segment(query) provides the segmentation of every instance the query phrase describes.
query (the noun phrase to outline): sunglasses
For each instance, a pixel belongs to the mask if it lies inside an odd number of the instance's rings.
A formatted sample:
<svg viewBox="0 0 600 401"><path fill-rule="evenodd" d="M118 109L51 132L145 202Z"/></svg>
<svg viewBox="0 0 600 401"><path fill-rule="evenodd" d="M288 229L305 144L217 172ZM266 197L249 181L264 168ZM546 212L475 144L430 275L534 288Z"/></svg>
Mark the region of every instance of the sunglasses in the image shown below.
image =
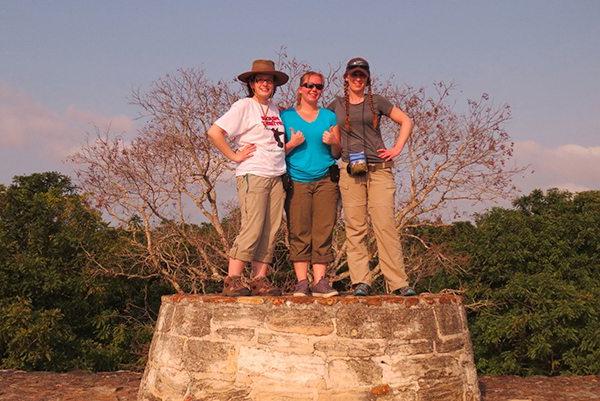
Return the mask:
<svg viewBox="0 0 600 401"><path fill-rule="evenodd" d="M321 84L308 83L304 83L299 86L309 89L317 88L315 89L319 90L323 90L325 85Z"/></svg>

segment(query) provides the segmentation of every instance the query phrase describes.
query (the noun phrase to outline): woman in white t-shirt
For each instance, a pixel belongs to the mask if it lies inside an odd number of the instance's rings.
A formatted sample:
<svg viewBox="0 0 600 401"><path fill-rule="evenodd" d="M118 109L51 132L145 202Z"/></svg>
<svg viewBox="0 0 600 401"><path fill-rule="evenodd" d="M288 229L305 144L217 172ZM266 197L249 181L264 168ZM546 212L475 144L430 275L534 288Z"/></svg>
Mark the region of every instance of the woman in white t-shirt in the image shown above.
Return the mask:
<svg viewBox="0 0 600 401"><path fill-rule="evenodd" d="M285 196L281 178L286 171L284 143L284 130L277 106L271 102L276 87L285 84L289 78L285 73L276 70L272 60L254 60L251 70L238 76L239 80L247 84L249 96L235 102L228 111L215 122L207 132L209 139L224 156L238 164L235 171L241 218L240 231L229 253L228 275L224 282L223 295L232 296L261 295L280 295L281 291L270 283L266 277L273 253L275 235L281 225ZM247 287L242 279L242 273L247 262L252 264L252 277ZM233 150L226 137L234 144L237 150Z"/></svg>

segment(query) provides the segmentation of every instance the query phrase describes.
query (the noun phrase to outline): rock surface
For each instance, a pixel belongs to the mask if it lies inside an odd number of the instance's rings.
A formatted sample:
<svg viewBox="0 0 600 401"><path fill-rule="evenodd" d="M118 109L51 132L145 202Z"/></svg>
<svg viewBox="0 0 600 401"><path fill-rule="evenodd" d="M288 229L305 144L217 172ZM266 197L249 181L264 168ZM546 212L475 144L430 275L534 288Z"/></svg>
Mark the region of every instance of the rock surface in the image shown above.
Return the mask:
<svg viewBox="0 0 600 401"><path fill-rule="evenodd" d="M0 370L0 401L135 401L142 374L135 372L120 372L98 373L76 372L63 373L43 372L27 372L11 370ZM482 395L482 401L600 401L600 376L574 376L546 377L536 376L524 378L513 376L484 376L479 378L479 385ZM374 390L384 392L385 388Z"/></svg>
<svg viewBox="0 0 600 401"><path fill-rule="evenodd" d="M341 400L348 401L395 400L399 401L436 400L476 401L480 398L471 345L462 301L458 296L428 294L415 297L379 296L363 297L342 296L327 299L284 297L252 297L230 298L215 296L176 295L163 297L146 368L140 387L138 401L173 401L178 400L297 401Z"/></svg>

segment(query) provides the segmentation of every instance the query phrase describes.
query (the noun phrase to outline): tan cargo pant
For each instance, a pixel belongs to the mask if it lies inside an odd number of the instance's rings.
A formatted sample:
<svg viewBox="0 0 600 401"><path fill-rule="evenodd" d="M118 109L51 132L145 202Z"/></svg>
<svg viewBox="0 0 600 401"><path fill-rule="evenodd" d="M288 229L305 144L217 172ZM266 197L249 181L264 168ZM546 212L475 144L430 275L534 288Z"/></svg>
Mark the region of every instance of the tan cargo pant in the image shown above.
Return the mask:
<svg viewBox="0 0 600 401"><path fill-rule="evenodd" d="M379 266L391 291L408 285L401 244L395 222L394 209L395 203L394 199L396 188L392 168L385 168L357 177L350 176L346 171L346 163L342 163L340 170L340 187L347 240L347 257L352 284L362 283L371 284L372 274L369 268L370 257L366 242L368 230L368 219L370 218L376 240L379 258Z"/></svg>
<svg viewBox="0 0 600 401"><path fill-rule="evenodd" d="M282 223L285 195L282 183L281 177L269 178L249 174L236 177L236 181L241 215L241 224L240 231L229 253L231 258L248 262L255 261L267 263L271 263L273 255L275 236Z"/></svg>

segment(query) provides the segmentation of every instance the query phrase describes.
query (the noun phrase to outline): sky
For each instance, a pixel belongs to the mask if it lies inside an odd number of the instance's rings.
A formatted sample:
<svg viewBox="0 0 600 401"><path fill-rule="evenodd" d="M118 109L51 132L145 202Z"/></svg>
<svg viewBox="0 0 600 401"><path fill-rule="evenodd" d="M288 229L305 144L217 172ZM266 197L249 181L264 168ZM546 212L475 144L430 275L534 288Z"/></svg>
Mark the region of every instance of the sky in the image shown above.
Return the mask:
<svg viewBox="0 0 600 401"><path fill-rule="evenodd" d="M181 67L201 67L211 79L231 79L249 69L252 59L265 58L276 59L278 50L285 46L289 55L323 70L346 62L352 56L368 58L372 71L384 78L393 74L397 82L419 88L440 81L454 82L459 89L458 102L488 93L496 105L509 104L513 115L506 128L515 144L515 163L529 166L535 172L514 181L524 194L535 188L557 187L577 191L600 188L600 0L412 1L210 1L86 1L53 1L1 0L0 5L0 183L9 184L13 176L55 170L71 175L74 167L64 163L66 157L81 147L96 127L121 132L136 132L138 111L128 102L132 88L146 88L156 79Z"/></svg>

